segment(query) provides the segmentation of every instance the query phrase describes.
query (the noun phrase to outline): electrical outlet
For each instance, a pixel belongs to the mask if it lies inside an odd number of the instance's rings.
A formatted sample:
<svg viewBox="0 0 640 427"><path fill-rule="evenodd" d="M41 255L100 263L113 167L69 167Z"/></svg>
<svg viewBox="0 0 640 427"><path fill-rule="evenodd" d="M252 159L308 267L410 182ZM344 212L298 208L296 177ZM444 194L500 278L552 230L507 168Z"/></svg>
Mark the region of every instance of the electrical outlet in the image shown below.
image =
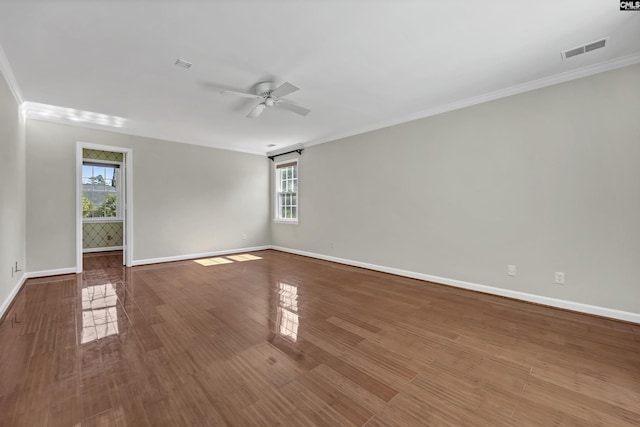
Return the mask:
<svg viewBox="0 0 640 427"><path fill-rule="evenodd" d="M516 266L514 265L508 265L508 267L507 272L508 276L516 276Z"/></svg>
<svg viewBox="0 0 640 427"><path fill-rule="evenodd" d="M22 271L22 270L19 269L18 265L18 261L15 261L15 268L13 265L11 268L11 274L13 278L15 274Z"/></svg>
<svg viewBox="0 0 640 427"><path fill-rule="evenodd" d="M330 242L329 245L332 250L334 247L334 242Z"/></svg>
<svg viewBox="0 0 640 427"><path fill-rule="evenodd" d="M247 234L245 233L243 234L242 235L242 239L245 240L247 239Z"/></svg>
<svg viewBox="0 0 640 427"><path fill-rule="evenodd" d="M555 272L555 283L558 284L564 285L565 283L565 276L564 272Z"/></svg>

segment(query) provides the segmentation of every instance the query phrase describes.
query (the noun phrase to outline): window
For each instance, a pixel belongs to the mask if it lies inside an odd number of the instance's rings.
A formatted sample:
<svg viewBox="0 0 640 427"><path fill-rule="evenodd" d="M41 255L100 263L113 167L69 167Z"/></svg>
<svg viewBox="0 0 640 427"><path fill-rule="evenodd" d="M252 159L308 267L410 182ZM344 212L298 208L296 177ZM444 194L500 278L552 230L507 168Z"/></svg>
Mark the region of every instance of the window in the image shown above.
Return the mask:
<svg viewBox="0 0 640 427"><path fill-rule="evenodd" d="M83 219L87 220L93 218L103 219L107 218L112 219L122 219L120 203L120 164L100 163L93 161L84 161L82 167L82 207Z"/></svg>
<svg viewBox="0 0 640 427"><path fill-rule="evenodd" d="M281 222L287 222L298 223L298 162L295 160L276 164L276 200L275 205L276 207L275 220Z"/></svg>

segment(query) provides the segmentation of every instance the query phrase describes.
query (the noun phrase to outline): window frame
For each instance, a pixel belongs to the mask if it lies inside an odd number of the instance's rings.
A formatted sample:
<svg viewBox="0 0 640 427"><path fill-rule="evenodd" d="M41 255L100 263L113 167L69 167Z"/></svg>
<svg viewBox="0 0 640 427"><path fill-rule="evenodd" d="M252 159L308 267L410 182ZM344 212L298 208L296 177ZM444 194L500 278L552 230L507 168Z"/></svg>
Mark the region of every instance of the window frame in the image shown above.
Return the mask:
<svg viewBox="0 0 640 427"><path fill-rule="evenodd" d="M291 224L298 224L300 216L300 200L299 196L300 192L300 164L299 159L289 159L274 163L274 199L274 223ZM287 192L287 193L280 191L281 178L279 169L285 169L278 166L290 163L295 163L296 169L296 192ZM280 217L280 193L291 194L295 194L296 198L296 218L284 218Z"/></svg>
<svg viewBox="0 0 640 427"><path fill-rule="evenodd" d="M82 223L97 222L122 222L124 221L123 192L122 193L123 185L123 177L125 174L123 173L124 163L115 161L93 159L87 158L82 158L81 170L85 162L95 164L102 164L108 167L117 165L117 176L116 197L116 217L87 217L89 218L82 217ZM81 171L80 175L80 187L82 190L83 184L82 182L83 176Z"/></svg>

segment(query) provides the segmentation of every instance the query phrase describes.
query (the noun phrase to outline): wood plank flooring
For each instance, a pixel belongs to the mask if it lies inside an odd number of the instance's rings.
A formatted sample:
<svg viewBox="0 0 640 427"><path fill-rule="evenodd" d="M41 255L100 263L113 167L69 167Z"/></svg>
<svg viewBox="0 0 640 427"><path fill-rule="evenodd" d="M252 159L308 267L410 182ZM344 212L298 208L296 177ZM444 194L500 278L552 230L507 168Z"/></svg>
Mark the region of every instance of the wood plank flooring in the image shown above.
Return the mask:
<svg viewBox="0 0 640 427"><path fill-rule="evenodd" d="M122 268L120 254L86 256L84 274L28 280L0 328L0 426L286 426L537 426L640 425L640 325L612 321L269 250L202 260Z"/></svg>

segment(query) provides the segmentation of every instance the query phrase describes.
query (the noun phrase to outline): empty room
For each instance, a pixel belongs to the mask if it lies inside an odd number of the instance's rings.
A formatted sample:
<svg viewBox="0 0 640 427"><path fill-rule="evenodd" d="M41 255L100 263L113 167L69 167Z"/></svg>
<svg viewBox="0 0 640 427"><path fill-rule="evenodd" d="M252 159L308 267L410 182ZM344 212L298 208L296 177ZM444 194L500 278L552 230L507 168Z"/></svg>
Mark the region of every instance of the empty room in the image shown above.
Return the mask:
<svg viewBox="0 0 640 427"><path fill-rule="evenodd" d="M611 0L516 1L320 0L205 1L9 0L0 3L0 427L148 426L640 426L640 2Z"/></svg>

